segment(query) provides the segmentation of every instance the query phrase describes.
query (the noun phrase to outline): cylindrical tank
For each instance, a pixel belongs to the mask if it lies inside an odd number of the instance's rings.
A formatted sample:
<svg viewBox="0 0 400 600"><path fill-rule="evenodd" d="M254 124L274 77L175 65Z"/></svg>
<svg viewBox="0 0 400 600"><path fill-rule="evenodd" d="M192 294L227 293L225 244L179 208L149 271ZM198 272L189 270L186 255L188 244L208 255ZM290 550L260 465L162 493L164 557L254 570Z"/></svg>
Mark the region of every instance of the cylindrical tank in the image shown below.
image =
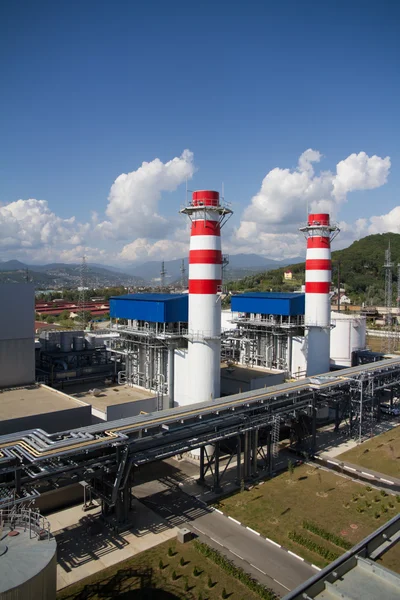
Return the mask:
<svg viewBox="0 0 400 600"><path fill-rule="evenodd" d="M71 332L67 331L63 331L61 332L60 333L60 350L63 352L69 352L71 349L72 337Z"/></svg>
<svg viewBox="0 0 400 600"><path fill-rule="evenodd" d="M54 538L50 537L42 527L43 518L25 508L8 518L6 511L3 511L3 528L0 545L0 600L56 600L56 542Z"/></svg>
<svg viewBox="0 0 400 600"><path fill-rule="evenodd" d="M336 365L347 366L352 366L352 354L357 350L361 350L365 349L366 343L366 316L348 315L338 312L332 312L332 323L333 327L331 331L330 354L332 363Z"/></svg>
<svg viewBox="0 0 400 600"><path fill-rule="evenodd" d="M73 339L73 350L76 351L82 351L85 347L85 338L82 336L74 336Z"/></svg>

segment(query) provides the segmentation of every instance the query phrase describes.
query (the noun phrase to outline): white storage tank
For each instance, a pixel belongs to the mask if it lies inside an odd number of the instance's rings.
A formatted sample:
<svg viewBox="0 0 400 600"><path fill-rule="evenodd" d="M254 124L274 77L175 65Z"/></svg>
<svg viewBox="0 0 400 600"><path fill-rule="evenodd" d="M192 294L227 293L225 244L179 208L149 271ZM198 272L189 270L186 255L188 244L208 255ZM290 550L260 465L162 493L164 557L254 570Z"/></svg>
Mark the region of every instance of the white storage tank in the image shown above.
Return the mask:
<svg viewBox="0 0 400 600"><path fill-rule="evenodd" d="M3 525L0 546L0 600L56 600L56 541L50 534L45 520L37 513L28 509L18 509L14 512L3 509L2 514Z"/></svg>
<svg viewBox="0 0 400 600"><path fill-rule="evenodd" d="M332 364L347 367L352 366L352 359L353 353L357 350L363 350L366 346L366 316L353 315L337 312L331 312L331 318L332 326L330 341L330 356Z"/></svg>

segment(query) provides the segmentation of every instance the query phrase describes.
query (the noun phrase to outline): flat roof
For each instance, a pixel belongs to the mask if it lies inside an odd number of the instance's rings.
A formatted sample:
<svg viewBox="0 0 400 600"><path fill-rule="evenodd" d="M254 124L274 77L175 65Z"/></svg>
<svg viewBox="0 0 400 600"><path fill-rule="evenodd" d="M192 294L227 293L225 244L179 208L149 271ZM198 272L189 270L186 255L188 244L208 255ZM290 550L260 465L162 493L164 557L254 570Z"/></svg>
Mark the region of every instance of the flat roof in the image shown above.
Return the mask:
<svg viewBox="0 0 400 600"><path fill-rule="evenodd" d="M138 387L122 386L115 384L111 386L107 386L99 381L86 384L75 384L68 387L68 391L73 397L91 405L98 410L105 412L107 406L116 405L124 403L132 402L154 397L156 393ZM100 396L93 396L90 392L93 388L101 391Z"/></svg>
<svg viewBox="0 0 400 600"><path fill-rule="evenodd" d="M233 297L250 298L273 299L291 299L305 296L304 292L294 292L290 293L286 292L246 292L242 293L232 294Z"/></svg>
<svg viewBox="0 0 400 600"><path fill-rule="evenodd" d="M80 402L64 393L46 386L40 385L27 386L0 390L0 420L7 420L24 417L53 412L74 408L81 406Z"/></svg>
<svg viewBox="0 0 400 600"><path fill-rule="evenodd" d="M126 294L118 296L113 296L109 299L117 300L122 299L127 300L153 302L163 302L175 300L179 298L186 297L187 299L188 295L186 294L177 294L155 293L138 293L134 294Z"/></svg>
<svg viewBox="0 0 400 600"><path fill-rule="evenodd" d="M228 379L246 382L249 382L254 379L263 378L268 376L282 373L283 371L276 370L264 369L256 367L248 367L241 365L237 364L231 365L221 364L221 377Z"/></svg>

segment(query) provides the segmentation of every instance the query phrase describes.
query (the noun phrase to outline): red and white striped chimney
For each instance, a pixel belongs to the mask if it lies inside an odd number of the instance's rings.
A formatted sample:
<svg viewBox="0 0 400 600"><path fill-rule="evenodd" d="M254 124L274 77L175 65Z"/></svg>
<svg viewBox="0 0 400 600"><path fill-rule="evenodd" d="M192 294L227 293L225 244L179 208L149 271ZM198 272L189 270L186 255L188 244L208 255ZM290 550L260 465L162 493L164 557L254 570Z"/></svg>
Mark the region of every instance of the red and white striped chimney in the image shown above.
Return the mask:
<svg viewBox="0 0 400 600"><path fill-rule="evenodd" d="M232 214L231 210L221 205L218 191L202 190L193 192L191 204L180 211L189 215L192 223L191 229L189 260L189 337L188 350L189 378L186 403L188 404L210 400L220 396L221 313L220 295L222 280L222 259L220 231L223 223Z"/></svg>
<svg viewBox="0 0 400 600"><path fill-rule="evenodd" d="M331 316L330 294L331 276L331 242L339 231L339 227L330 225L330 214L309 214L307 226L300 229L306 234L307 242L305 284L305 317L307 360L307 376L329 372L330 367L330 338Z"/></svg>

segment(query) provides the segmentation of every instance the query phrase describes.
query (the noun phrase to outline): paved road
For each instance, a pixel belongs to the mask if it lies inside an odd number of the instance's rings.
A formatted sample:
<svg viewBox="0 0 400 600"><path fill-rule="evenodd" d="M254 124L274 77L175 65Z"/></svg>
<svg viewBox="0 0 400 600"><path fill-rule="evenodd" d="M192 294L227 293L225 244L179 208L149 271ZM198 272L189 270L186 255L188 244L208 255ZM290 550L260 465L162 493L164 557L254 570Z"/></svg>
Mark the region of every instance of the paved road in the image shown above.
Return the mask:
<svg viewBox="0 0 400 600"><path fill-rule="evenodd" d="M178 487L173 485L168 486L161 482L153 481L135 487L133 492L138 499L161 516L172 526L186 526L206 541L225 554L238 565L255 577L262 583L281 595L294 588L317 572L312 567L227 517L209 508L195 498L185 493Z"/></svg>

